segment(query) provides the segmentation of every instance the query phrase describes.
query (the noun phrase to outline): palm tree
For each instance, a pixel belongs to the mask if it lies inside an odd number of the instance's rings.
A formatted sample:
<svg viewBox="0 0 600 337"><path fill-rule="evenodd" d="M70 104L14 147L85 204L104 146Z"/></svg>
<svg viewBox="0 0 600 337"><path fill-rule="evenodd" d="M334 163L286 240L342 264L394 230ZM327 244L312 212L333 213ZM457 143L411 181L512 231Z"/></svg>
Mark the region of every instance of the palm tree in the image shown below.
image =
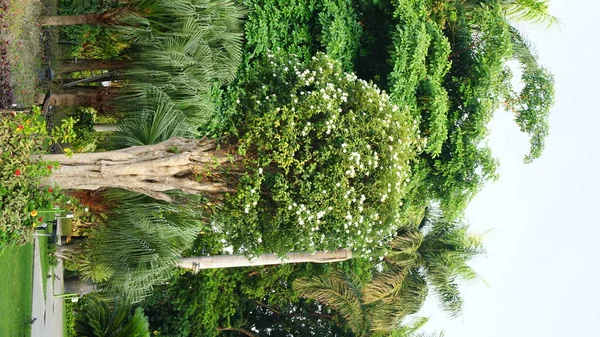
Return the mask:
<svg viewBox="0 0 600 337"><path fill-rule="evenodd" d="M413 288L416 283L405 283L399 292L400 296L393 300L372 302L367 302L364 297L368 295L370 283L365 285L351 275L338 270L329 275L306 278L299 278L294 281L293 286L300 296L318 301L336 311L343 319L346 326L358 337L368 336L375 332L388 333L398 329L403 318L407 315L415 313L421 306L427 294L427 288L422 286Z"/></svg>
<svg viewBox="0 0 600 337"><path fill-rule="evenodd" d="M104 224L94 229L78 258L80 274L85 278L91 279L101 284L105 292L121 294L133 303L150 294L155 284L166 281L172 274L173 268L178 261L182 251L189 248L199 233L202 216L201 211L188 206L200 203L198 199L190 200L194 196L184 195L174 195L173 203L158 202L148 197L121 190L114 190L109 192L105 199L107 203L114 206Z"/></svg>
<svg viewBox="0 0 600 337"><path fill-rule="evenodd" d="M197 133L187 120L185 115L182 111L177 109L168 95L156 88L148 87L148 92L145 93L143 103L131 116L125 117L117 128L114 140L120 147L127 147L131 146L156 144L175 137L184 137L191 138L195 137Z"/></svg>
<svg viewBox="0 0 600 337"><path fill-rule="evenodd" d="M96 337L149 337L149 325L148 320L141 307L137 308L131 316L131 306L122 300L117 300L111 303L107 301L102 300L95 296L88 296L83 300L82 308L76 316L75 323L75 329L77 336Z"/></svg>
<svg viewBox="0 0 600 337"><path fill-rule="evenodd" d="M481 242L481 238L467 233L468 226L459 221L446 220L436 206L428 206L418 228L401 231L390 243L390 252L385 258L389 269L374 277L373 282L365 287L365 299L367 303L383 300L395 300L407 283L413 284L410 289L417 289L417 293L422 293L421 287L426 288L428 284L438 296L444 309L454 316L460 313L462 302L457 284L458 280L473 280L477 278L477 274L467 263L474 257L484 253Z"/></svg>

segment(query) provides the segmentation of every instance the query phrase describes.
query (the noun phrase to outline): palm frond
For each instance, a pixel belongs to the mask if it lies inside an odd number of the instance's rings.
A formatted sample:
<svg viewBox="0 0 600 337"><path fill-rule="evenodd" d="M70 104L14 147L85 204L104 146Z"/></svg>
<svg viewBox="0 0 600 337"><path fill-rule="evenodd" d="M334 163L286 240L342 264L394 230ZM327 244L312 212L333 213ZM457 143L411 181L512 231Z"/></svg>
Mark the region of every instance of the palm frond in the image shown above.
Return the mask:
<svg viewBox="0 0 600 337"><path fill-rule="evenodd" d="M149 145L158 143L174 137L192 137L196 134L187 121L183 113L175 108L173 104L167 99L156 100L153 108L141 108L131 116L123 120L115 136L117 143L121 146Z"/></svg>
<svg viewBox="0 0 600 337"><path fill-rule="evenodd" d="M95 231L93 237L89 239L89 248L88 255L90 263L110 270L109 277L104 284L104 291L122 293L131 301L139 301L151 292L155 284L166 281L171 274L173 268L179 260L181 252L191 245L199 232L199 212L188 206L158 202L148 197L125 191L114 191L109 197L118 198L120 207L112 210L107 223Z"/></svg>
<svg viewBox="0 0 600 337"><path fill-rule="evenodd" d="M406 273L399 269L397 269L390 272L381 273L376 275L372 281L366 284L363 290L363 300L365 304L370 304L377 301L384 300L388 300L398 297L401 291L405 279Z"/></svg>
<svg viewBox="0 0 600 337"><path fill-rule="evenodd" d="M549 27L560 23L559 19L551 15L548 10L548 0L510 0L502 2L504 12L509 19L543 25Z"/></svg>
<svg viewBox="0 0 600 337"><path fill-rule="evenodd" d="M141 307L136 308L132 316L130 313L133 308L122 299L117 299L111 302L89 295L84 298L82 305L83 309L76 315L75 324L75 330L78 336L99 337L149 337L149 325L148 320Z"/></svg>
<svg viewBox="0 0 600 337"><path fill-rule="evenodd" d="M307 278L300 278L295 280L292 287L298 292L299 296L312 299L328 306L339 313L343 317L350 328L356 335L362 335L366 329L364 320L363 309L360 299L360 284L350 276L340 271L336 271L329 275Z"/></svg>

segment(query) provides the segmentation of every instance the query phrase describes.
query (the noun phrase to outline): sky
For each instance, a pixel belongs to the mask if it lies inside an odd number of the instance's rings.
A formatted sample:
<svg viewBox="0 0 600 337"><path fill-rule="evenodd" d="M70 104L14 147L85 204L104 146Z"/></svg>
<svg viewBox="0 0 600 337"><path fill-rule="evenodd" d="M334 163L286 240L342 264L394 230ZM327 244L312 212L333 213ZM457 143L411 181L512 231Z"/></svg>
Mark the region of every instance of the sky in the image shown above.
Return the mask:
<svg viewBox="0 0 600 337"><path fill-rule="evenodd" d="M561 20L561 27L546 29L521 27L525 34L536 46L540 62L555 75L556 102L550 117L550 133L543 156L529 165L521 162L528 149L527 137L520 133L510 114L498 111L491 123L489 143L496 157L500 160L499 179L494 183L489 183L471 202L467 211L467 218L474 233L483 233L487 255L471 263L484 281L476 281L460 287L465 303L462 316L453 320L440 310L436 302L428 302L420 314L431 318L424 331L445 330L445 337L544 337L599 336L597 324L600 317L600 263L600 222L594 213L599 209L600 177L598 173L600 140L600 110L597 104L600 93L600 0L550 0L550 12Z"/></svg>

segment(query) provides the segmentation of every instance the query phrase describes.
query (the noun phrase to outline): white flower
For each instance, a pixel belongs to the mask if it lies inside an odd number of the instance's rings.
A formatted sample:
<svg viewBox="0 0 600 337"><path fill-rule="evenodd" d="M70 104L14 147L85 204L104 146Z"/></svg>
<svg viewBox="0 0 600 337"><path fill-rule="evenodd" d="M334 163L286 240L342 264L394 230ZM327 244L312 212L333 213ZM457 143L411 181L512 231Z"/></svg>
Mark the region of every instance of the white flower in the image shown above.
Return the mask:
<svg viewBox="0 0 600 337"><path fill-rule="evenodd" d="M258 171L259 174L263 174L263 169L261 168L259 168Z"/></svg>
<svg viewBox="0 0 600 337"><path fill-rule="evenodd" d="M237 104L240 104L240 100L238 98L236 101Z"/></svg>

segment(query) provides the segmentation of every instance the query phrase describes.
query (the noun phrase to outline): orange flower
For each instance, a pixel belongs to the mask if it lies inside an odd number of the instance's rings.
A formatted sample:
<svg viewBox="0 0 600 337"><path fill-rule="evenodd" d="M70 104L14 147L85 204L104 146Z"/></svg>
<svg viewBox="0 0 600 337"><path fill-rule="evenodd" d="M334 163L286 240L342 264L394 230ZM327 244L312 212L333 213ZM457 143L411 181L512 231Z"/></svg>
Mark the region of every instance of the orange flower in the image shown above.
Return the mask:
<svg viewBox="0 0 600 337"><path fill-rule="evenodd" d="M37 210L34 210L30 212L30 215L33 216L37 216L38 213Z"/></svg>

